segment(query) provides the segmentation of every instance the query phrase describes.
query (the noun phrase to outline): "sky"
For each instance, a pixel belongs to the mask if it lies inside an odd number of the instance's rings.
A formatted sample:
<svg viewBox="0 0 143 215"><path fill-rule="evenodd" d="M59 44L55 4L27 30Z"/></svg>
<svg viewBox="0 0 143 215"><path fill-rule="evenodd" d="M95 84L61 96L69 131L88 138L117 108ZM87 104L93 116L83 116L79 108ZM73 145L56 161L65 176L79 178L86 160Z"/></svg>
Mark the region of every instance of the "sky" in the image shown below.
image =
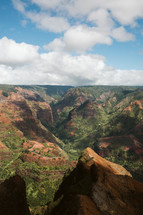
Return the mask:
<svg viewBox="0 0 143 215"><path fill-rule="evenodd" d="M0 84L51 85L70 85L74 86L91 85L121 85L132 86L143 85L143 0L5 0L0 0Z"/></svg>

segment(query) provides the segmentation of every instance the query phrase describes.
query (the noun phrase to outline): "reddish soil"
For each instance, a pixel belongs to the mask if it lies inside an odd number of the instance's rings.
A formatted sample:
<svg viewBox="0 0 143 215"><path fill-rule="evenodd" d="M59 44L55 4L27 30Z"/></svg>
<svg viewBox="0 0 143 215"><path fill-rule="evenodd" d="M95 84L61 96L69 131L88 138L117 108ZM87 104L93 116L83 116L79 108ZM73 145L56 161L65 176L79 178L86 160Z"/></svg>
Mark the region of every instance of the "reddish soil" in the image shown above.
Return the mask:
<svg viewBox="0 0 143 215"><path fill-rule="evenodd" d="M50 142L42 143L40 143L36 141L28 141L30 142L25 142L23 145L23 149L30 151L27 153L26 151L23 155L23 157L24 161L31 162L35 162L40 165L45 166L64 166L68 165L70 166L72 165L70 161L68 161L68 157L64 157L62 149L56 145Z"/></svg>
<svg viewBox="0 0 143 215"><path fill-rule="evenodd" d="M123 136L116 136L100 138L100 145L99 154L104 156L108 156L110 154L110 150L108 150L108 148L111 144L113 146L111 147L117 148L117 147L121 148L125 151L127 151L131 149L134 149L134 153L138 156L139 160L143 155L143 143L140 142L137 138L132 135L125 135ZM106 149L106 151L102 152L102 149Z"/></svg>
<svg viewBox="0 0 143 215"><path fill-rule="evenodd" d="M137 106L141 109L143 109L143 101L141 100L137 100L133 102L131 102L131 103L127 108L126 106L125 111L127 111L131 112L132 108L132 106Z"/></svg>

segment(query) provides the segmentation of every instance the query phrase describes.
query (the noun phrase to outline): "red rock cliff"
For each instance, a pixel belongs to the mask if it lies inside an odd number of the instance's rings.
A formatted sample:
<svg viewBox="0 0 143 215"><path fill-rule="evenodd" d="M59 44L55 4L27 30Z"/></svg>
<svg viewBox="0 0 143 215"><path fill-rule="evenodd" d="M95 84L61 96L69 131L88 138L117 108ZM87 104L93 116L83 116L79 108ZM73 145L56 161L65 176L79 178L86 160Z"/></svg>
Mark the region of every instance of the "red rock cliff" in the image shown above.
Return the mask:
<svg viewBox="0 0 143 215"><path fill-rule="evenodd" d="M80 158L76 168L71 172L69 176L65 177L60 187L55 196L55 200L57 205L51 212L52 215L88 215L143 215L143 184L138 182L133 179L130 173L121 166L106 160L101 157L88 147L82 154Z"/></svg>

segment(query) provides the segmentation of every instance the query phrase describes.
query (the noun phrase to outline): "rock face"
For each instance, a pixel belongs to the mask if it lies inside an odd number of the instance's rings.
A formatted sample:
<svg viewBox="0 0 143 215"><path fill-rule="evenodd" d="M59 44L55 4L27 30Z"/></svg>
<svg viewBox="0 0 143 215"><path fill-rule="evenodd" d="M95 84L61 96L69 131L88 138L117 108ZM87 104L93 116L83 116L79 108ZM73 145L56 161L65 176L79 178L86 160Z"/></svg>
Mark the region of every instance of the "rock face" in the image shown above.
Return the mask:
<svg viewBox="0 0 143 215"><path fill-rule="evenodd" d="M70 173L70 175L65 177L60 187L55 196L55 201L57 205L51 212L52 215L73 215L71 214L78 215L124 215L143 215L143 185L132 178L131 174L121 166L114 163L108 161L101 157L88 147L82 154L80 158L76 168Z"/></svg>
<svg viewBox="0 0 143 215"><path fill-rule="evenodd" d="M36 140L42 142L49 141L55 143L59 143L59 141L47 128L47 126L52 124L53 122L53 115L52 110L49 104L42 98L38 92L20 88L22 87L17 87L16 89L15 87L15 92L10 91L7 97L3 96L1 91L0 96L0 138L1 142L8 134L9 137L9 132L13 133L15 136L22 137L20 138L25 137L32 140Z"/></svg>
<svg viewBox="0 0 143 215"><path fill-rule="evenodd" d="M25 183L21 177L17 175L13 177L0 184L0 214L3 215L30 215L30 214L26 200L26 192Z"/></svg>

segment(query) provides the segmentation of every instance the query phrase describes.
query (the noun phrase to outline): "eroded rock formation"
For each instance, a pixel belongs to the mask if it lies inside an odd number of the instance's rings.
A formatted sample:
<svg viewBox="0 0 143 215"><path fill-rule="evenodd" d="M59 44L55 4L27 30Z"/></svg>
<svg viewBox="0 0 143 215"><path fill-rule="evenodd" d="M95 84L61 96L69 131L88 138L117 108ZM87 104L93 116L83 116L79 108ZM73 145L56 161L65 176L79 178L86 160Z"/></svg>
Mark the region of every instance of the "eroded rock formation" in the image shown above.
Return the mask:
<svg viewBox="0 0 143 215"><path fill-rule="evenodd" d="M55 196L55 205L58 205L52 210L51 214L54 215L92 215L142 215L143 211L143 185L132 178L131 174L121 166L114 163L108 161L101 157L88 147L82 154L76 167L69 175L65 177L60 187Z"/></svg>

